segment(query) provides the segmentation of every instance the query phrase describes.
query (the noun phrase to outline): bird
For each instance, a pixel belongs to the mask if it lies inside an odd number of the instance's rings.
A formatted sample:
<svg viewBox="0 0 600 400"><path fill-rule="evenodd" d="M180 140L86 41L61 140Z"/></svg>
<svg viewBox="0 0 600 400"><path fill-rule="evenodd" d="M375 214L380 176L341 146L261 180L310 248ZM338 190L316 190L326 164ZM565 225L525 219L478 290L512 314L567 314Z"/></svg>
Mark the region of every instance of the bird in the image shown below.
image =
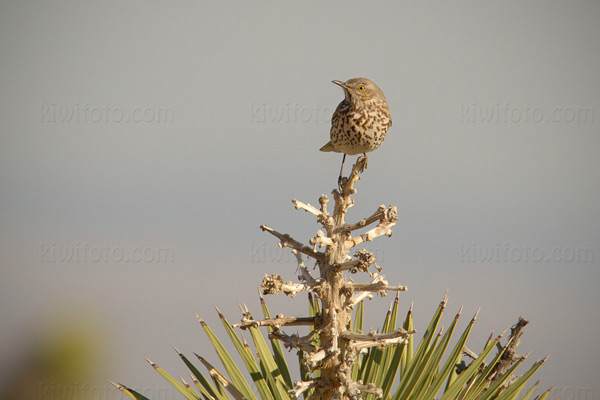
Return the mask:
<svg viewBox="0 0 600 400"><path fill-rule="evenodd" d="M393 125L389 109L384 93L374 82L366 78L354 78L346 81L333 80L332 83L338 85L344 90L345 98L340 102L332 116L329 142L319 149L319 151L344 153L338 183L341 189L343 168L346 156L351 155L364 154L376 150L383 142L389 128Z"/></svg>

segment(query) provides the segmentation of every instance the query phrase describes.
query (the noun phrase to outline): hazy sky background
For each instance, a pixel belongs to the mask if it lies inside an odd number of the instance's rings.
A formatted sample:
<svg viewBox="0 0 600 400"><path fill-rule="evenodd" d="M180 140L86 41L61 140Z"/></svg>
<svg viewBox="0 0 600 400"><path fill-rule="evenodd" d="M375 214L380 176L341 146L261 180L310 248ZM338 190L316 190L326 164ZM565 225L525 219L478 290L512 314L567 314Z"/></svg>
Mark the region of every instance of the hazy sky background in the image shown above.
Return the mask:
<svg viewBox="0 0 600 400"><path fill-rule="evenodd" d="M385 91L394 122L382 147L371 155L348 220L365 218L381 204L398 206L399 219L392 237L371 242L390 283L409 285L400 298L403 311L414 301L415 327L422 332L447 288L450 292L446 324L461 305L465 305L463 327L479 306L482 310L468 347L478 350L492 329L499 333L522 316L530 320L519 351L533 351L525 366L551 352L550 361L540 370L541 387L554 386L554 398L588 400L568 393L589 387L598 399L600 238L600 1L567 1L374 3L327 2L268 3L122 1L98 2L58 1L4 1L0 7L0 255L0 373L4 373L29 347L35 332L65 317L98 327L102 340L97 343L103 377L138 388L165 388L169 386L139 355L145 355L176 376L187 371L171 348L171 343L190 356L194 351L218 361L194 316L195 310L223 335L212 305L216 303L232 322L238 320L237 302L246 302L256 315L260 314L256 292L264 273L275 272L294 280L295 265L287 253L278 252L275 239L257 228L262 222L306 242L320 227L310 215L293 209L292 198L316 204L319 196L335 187L341 155L317 151L329 139L329 118L344 93L329 81L366 75ZM73 246L88 250L110 247L127 255L148 247L147 262L61 260L50 255ZM273 313L305 313L305 297L295 299L269 298ZM377 328L390 302L391 297L366 303ZM151 261L160 249L171 249L175 262Z"/></svg>

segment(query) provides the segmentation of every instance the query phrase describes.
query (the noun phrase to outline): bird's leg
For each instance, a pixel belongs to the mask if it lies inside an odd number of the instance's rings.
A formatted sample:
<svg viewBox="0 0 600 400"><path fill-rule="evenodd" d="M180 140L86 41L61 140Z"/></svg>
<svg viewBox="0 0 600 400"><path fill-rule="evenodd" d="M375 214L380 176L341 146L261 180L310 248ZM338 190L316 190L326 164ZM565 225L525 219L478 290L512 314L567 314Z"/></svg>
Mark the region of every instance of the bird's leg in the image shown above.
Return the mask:
<svg viewBox="0 0 600 400"><path fill-rule="evenodd" d="M344 152L343 157L342 163L341 165L340 172L338 180L338 187L340 190L340 194L342 191L342 183L343 175L342 177L343 172L343 168L345 161L346 155Z"/></svg>

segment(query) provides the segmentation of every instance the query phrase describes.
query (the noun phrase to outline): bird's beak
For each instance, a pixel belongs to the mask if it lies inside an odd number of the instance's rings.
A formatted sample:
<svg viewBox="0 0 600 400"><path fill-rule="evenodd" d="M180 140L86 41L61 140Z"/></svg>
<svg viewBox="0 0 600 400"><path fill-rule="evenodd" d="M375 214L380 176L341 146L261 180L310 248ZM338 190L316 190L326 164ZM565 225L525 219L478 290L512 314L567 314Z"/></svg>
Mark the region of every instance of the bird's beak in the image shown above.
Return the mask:
<svg viewBox="0 0 600 400"><path fill-rule="evenodd" d="M333 83L340 86L341 87L345 89L347 88L346 84L344 84L346 83L338 80L333 80L332 83Z"/></svg>

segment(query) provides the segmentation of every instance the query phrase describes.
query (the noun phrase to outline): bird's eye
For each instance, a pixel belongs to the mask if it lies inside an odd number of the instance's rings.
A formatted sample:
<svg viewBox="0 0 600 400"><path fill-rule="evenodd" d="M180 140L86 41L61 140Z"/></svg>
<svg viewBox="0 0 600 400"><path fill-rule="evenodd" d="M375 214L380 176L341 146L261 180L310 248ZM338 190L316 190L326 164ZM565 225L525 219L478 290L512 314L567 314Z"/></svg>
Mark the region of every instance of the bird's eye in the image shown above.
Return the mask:
<svg viewBox="0 0 600 400"><path fill-rule="evenodd" d="M358 86L358 90L361 91L365 91L366 89L365 85L361 84Z"/></svg>

